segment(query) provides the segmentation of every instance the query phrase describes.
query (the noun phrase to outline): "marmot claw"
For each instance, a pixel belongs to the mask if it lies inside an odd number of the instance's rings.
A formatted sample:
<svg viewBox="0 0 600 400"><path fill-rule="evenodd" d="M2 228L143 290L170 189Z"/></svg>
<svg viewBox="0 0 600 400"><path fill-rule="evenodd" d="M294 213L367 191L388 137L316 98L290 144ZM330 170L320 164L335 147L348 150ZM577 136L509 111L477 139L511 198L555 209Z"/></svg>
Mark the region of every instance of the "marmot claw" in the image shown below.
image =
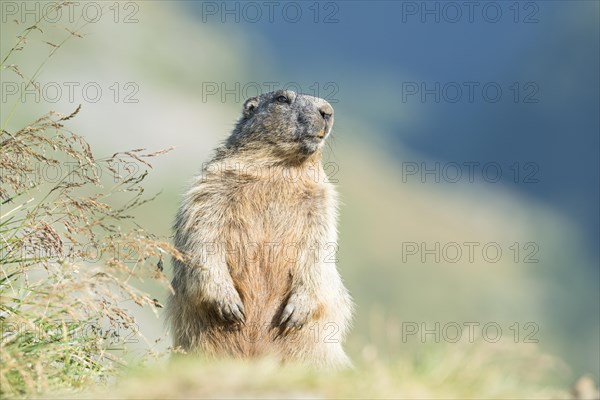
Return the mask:
<svg viewBox="0 0 600 400"><path fill-rule="evenodd" d="M243 304L237 293L235 293L217 301L216 305L216 309L219 317L223 320L227 322L234 323L245 323L245 313Z"/></svg>
<svg viewBox="0 0 600 400"><path fill-rule="evenodd" d="M282 313L279 324L284 327L288 329L300 329L308 322L311 311L309 307L303 302L299 300L297 296L291 296Z"/></svg>

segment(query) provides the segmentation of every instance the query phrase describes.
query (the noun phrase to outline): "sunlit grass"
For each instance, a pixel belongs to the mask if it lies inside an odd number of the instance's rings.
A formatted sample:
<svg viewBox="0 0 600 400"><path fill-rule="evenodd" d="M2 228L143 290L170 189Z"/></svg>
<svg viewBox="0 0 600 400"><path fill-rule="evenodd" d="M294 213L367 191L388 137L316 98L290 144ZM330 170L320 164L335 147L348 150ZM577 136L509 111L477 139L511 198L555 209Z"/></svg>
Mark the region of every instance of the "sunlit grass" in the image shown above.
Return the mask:
<svg viewBox="0 0 600 400"><path fill-rule="evenodd" d="M151 167L148 160L167 151L148 153L140 149L116 153L99 159L83 137L70 131L66 125L81 111L79 106L68 115L52 111L21 127L12 127L11 118L28 104L16 102L2 120L0 170L0 334L0 393L2 397L24 397L59 389L76 389L113 380L123 362L118 350L123 350L122 341L115 340L123 335L140 337L135 319L124 307L128 302L156 310L161 306L153 297L134 286L133 282L144 279L161 282L165 290L169 285L162 271L162 259L178 253L168 243L146 231L131 217L131 211L153 199L144 193L143 181ZM82 35L65 28L65 38L57 44L49 43L52 49L38 66L10 64L12 54L26 51L29 41L44 41L41 20L25 28L7 54L1 55L3 74L11 73L25 83L24 87L38 90L36 82L44 66L69 39Z"/></svg>
<svg viewBox="0 0 600 400"><path fill-rule="evenodd" d="M525 398L554 399L571 398L569 392L554 382L554 377L564 372L564 365L559 361L540 353L536 346L525 346L508 343L486 344L461 343L456 345L428 346L420 354L384 361L373 355L373 349L366 347L353 369L335 372L311 369L300 365L281 365L274 360L229 360L211 361L199 359L177 359L160 367L134 371L109 391L95 391L85 394L86 398L313 398L440 398L475 399Z"/></svg>

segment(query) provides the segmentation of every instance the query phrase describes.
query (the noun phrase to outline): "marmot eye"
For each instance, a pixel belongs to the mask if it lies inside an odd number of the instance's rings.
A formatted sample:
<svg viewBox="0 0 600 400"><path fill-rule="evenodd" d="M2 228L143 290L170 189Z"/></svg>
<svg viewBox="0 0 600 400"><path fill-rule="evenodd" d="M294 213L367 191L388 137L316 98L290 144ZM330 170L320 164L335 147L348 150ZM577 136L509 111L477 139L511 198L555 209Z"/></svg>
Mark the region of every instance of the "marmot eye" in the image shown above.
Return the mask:
<svg viewBox="0 0 600 400"><path fill-rule="evenodd" d="M288 98L286 96L282 95L277 98L277 99L278 102L282 103L286 103L288 102Z"/></svg>

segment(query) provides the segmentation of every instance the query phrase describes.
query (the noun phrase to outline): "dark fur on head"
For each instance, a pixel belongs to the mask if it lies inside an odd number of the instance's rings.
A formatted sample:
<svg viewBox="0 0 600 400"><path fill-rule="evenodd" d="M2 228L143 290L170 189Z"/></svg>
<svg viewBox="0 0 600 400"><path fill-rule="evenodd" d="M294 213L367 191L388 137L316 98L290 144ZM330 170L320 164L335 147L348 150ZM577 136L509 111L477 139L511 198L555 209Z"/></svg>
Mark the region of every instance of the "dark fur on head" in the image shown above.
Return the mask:
<svg viewBox="0 0 600 400"><path fill-rule="evenodd" d="M304 161L323 147L324 141L329 134L334 122L333 109L329 103L322 99L286 90L278 90L247 99L244 104L242 114L225 145L226 149L242 151L256 149L273 157L273 161L296 163Z"/></svg>

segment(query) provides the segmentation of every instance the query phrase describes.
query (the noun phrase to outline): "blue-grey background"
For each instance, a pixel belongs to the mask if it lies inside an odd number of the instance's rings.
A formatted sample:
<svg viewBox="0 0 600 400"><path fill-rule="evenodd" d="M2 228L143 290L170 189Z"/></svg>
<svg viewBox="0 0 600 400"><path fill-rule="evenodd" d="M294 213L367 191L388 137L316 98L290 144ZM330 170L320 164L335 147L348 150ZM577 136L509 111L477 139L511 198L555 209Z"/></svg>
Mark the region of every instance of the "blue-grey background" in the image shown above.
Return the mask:
<svg viewBox="0 0 600 400"><path fill-rule="evenodd" d="M263 81L289 82L283 77L296 77L292 82L334 81L341 92L335 96L349 113L363 115L385 132L391 154L397 146L406 147L441 161L479 161L483 164L490 161L511 165L515 162L535 162L539 167L539 183L514 185L510 188L557 208L576 220L585 231L588 251L597 259L599 250L599 117L599 50L598 3L593 1L475 2L469 7L460 2L360 1L305 3L300 7L285 7L285 2L274 4L271 19L267 7L250 7L240 4L219 5L217 10L202 2L187 3L200 19L224 29L239 17L241 29L250 34L260 35L272 52L270 63L276 66L278 74L265 76ZM426 95L423 103L420 92L402 99L403 90L424 82L429 89L455 82L464 90L455 103L456 91L440 92L437 103L434 93ZM488 100L482 95L483 86L490 82L499 84L503 91L498 103L492 103L496 96L492 88ZM402 114L409 105L419 115L418 126L409 126ZM520 83L520 100L516 103L512 86L516 82ZM376 94L360 95L363 87L381 90ZM468 97L468 85L464 82L473 82L474 92L473 102ZM249 71L255 77L264 77L262 71ZM538 87L523 88L526 83L534 83ZM297 17L297 9L301 10L302 17Z"/></svg>

